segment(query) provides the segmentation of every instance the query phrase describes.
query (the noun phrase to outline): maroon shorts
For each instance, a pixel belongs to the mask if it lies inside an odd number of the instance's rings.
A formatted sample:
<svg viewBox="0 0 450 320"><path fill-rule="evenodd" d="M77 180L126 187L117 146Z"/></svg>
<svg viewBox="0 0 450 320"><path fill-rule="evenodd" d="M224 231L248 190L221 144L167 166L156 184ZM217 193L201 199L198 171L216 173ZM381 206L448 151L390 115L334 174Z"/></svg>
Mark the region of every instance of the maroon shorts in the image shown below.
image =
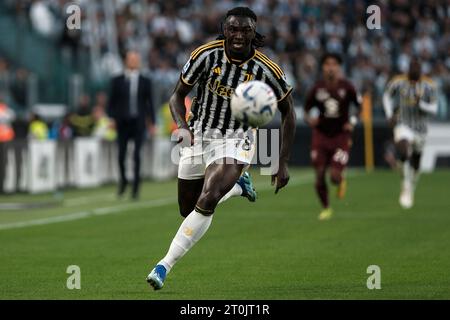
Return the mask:
<svg viewBox="0 0 450 320"><path fill-rule="evenodd" d="M328 136L316 129L314 129L312 134L311 155L311 159L314 167L331 167L341 171L345 168L348 162L350 149L352 142L351 137L351 133L347 132L343 132L332 136Z"/></svg>

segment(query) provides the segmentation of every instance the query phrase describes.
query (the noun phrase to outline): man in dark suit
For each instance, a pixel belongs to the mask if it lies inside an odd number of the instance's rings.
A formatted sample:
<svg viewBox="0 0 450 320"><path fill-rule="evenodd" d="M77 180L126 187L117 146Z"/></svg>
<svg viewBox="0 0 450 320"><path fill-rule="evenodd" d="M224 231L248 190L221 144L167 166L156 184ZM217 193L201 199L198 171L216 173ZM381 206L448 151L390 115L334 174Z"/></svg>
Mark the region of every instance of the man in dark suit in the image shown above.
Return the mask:
<svg viewBox="0 0 450 320"><path fill-rule="evenodd" d="M127 145L131 138L134 142L134 178L132 192L132 198L137 199L139 194L140 176L140 152L145 136L147 125L152 125L155 121L155 115L152 103L151 87L151 83L150 79L140 74L140 56L138 52L134 51L128 51L126 55L125 62L126 69L124 73L112 79L110 91L108 110L108 115L115 120L118 137L120 181L117 195L122 196L126 189L128 183L125 170L125 164Z"/></svg>

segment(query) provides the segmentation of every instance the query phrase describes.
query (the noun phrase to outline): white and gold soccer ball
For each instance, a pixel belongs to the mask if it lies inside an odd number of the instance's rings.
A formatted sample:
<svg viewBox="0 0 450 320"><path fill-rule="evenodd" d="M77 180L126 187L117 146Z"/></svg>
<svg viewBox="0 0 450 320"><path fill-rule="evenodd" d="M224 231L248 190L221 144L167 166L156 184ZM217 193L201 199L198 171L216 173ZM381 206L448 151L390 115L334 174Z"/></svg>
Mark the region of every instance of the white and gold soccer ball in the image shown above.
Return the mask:
<svg viewBox="0 0 450 320"><path fill-rule="evenodd" d="M231 97L231 110L232 114L238 121L255 128L263 126L269 123L274 117L277 107L277 99L272 88L265 83L261 81L254 80L254 81L245 82L238 85Z"/></svg>

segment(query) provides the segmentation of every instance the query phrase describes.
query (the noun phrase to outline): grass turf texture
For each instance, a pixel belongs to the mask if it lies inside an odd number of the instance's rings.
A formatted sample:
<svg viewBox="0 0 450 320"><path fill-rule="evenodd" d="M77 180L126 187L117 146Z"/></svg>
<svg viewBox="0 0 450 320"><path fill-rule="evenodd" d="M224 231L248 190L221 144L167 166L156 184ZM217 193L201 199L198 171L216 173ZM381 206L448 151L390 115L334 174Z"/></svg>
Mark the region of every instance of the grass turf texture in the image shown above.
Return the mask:
<svg viewBox="0 0 450 320"><path fill-rule="evenodd" d="M381 170L370 174L359 171L350 171L347 197L340 201L336 199L334 188L330 188L331 200L335 215L331 221L318 221L319 206L313 187L313 172L292 169L290 185L275 196L269 184L269 177L253 174L260 198L253 204L242 198L232 198L218 208L211 227L205 236L172 270L162 290L154 292L144 280L151 268L165 253L181 221L177 211L175 181L144 184L140 202L114 199L114 186L95 189L65 191L63 205L56 208L0 211L0 228L14 223L84 212L91 215L82 219L43 225L0 230L0 299L7 299L401 299L450 299L450 293L450 228L450 199L448 195L449 171L440 171L422 176L417 192L415 208L405 211L398 206L399 174ZM81 290L68 290L66 267L77 264L81 269ZM378 265L381 269L381 290L367 290L368 265ZM0 203L47 200L51 195L26 196L2 196ZM159 205L151 202L163 198Z"/></svg>

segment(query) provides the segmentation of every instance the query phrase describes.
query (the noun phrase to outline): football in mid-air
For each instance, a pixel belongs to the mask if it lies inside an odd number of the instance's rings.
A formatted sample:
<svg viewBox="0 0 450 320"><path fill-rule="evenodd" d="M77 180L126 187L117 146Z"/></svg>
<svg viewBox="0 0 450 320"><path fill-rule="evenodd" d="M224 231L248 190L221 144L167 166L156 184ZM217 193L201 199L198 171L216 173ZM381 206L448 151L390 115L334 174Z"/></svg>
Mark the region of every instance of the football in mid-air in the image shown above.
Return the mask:
<svg viewBox="0 0 450 320"><path fill-rule="evenodd" d="M263 126L271 121L275 114L277 106L277 99L272 88L262 81L250 81L239 84L235 90L231 98L231 111L233 116L239 121L254 128Z"/></svg>

